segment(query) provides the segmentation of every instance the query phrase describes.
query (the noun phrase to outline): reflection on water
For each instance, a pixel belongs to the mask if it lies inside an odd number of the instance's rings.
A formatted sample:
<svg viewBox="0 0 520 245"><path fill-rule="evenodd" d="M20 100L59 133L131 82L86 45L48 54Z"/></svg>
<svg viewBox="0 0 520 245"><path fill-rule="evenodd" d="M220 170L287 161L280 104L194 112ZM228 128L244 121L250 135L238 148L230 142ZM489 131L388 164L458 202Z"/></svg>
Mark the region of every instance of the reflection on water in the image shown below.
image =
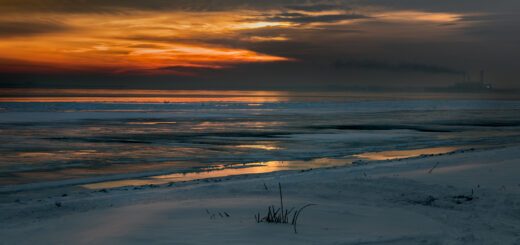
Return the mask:
<svg viewBox="0 0 520 245"><path fill-rule="evenodd" d="M238 145L234 147L243 148L257 149L270 150L278 150L282 148L272 145Z"/></svg>
<svg viewBox="0 0 520 245"><path fill-rule="evenodd" d="M278 91L240 91L224 90L220 91L202 90L134 90L130 89L126 90L114 89L0 89L0 102L61 102L116 103L189 103L216 102L228 102L247 103L252 106L258 106L268 102L276 102L287 101L288 92Z"/></svg>
<svg viewBox="0 0 520 245"><path fill-rule="evenodd" d="M404 158L408 158L415 157L423 155L438 154L448 153L460 149L460 147L437 147L435 148L430 148L410 150L396 151L369 152L353 155L353 156L368 160L386 160Z"/></svg>
<svg viewBox="0 0 520 245"><path fill-rule="evenodd" d="M161 122L127 122L127 124L142 125L149 125L166 124L174 124L177 122L163 122L159 121Z"/></svg>
<svg viewBox="0 0 520 245"><path fill-rule="evenodd" d="M248 129L265 129L269 128L282 126L286 124L285 122L277 121L236 121L228 122L230 121L219 122L215 122L205 121L200 123L197 123L189 128L192 130L218 130L241 129L243 130Z"/></svg>
<svg viewBox="0 0 520 245"><path fill-rule="evenodd" d="M426 92L371 92L349 91L326 91L316 92L294 91L259 91L225 90L146 90L124 89L34 89L0 88L0 102L77 102L142 103L186 103L209 102L231 102L246 103L250 106L258 106L264 103L291 101L384 101L407 100L478 100L487 99L516 100L520 99L518 93L448 93Z"/></svg>
<svg viewBox="0 0 520 245"><path fill-rule="evenodd" d="M233 165L219 165L201 169L197 172L181 173L177 173L165 175L155 176L139 179L111 181L83 185L81 186L90 189L113 188L118 187L157 184L164 184L174 182L186 181L211 178L216 178L237 175L266 173L285 170L302 170L307 169L348 165L357 160L387 160L416 157L421 155L438 154L442 154L452 152L461 149L461 147L437 147L435 148L429 148L412 150L373 152L358 154L344 158L320 158L307 161L273 161Z"/></svg>
<svg viewBox="0 0 520 245"><path fill-rule="evenodd" d="M123 103L184 103L217 102L263 103L270 102L270 103L277 102L286 101L289 99L282 97L0 97L0 102L75 102L104 103L116 103L114 102Z"/></svg>
<svg viewBox="0 0 520 245"><path fill-rule="evenodd" d="M78 183L91 183L100 179L120 181L100 184L118 186L132 184L159 183L242 174L323 167L348 164L357 159L379 160L449 152L459 146L481 145L494 146L506 143L520 144L520 101L461 100L494 94L415 93L313 92L237 91L118 90L48 90L0 89L0 186L38 183L53 181L61 183L71 179ZM141 177L181 172L193 172L159 177Z"/></svg>
<svg viewBox="0 0 520 245"><path fill-rule="evenodd" d="M110 181L83 185L81 186L90 189L115 188L115 187L132 186L158 184L164 184L172 182L188 181L193 180L222 177L235 175L252 174L266 173L285 170L300 170L312 168L339 166L350 164L356 159L348 158L339 159L327 158L320 158L307 161L273 161L233 165L220 165L212 167L199 169L201 170L197 172L179 173L155 176L144 179Z"/></svg>
<svg viewBox="0 0 520 245"><path fill-rule="evenodd" d="M0 178L0 185L12 185L39 182L80 178L89 178L103 176L119 176L123 173L132 175L136 174L142 176L150 173L151 172L162 172L166 169L188 169L197 167L199 163L184 161L180 161L176 162L145 163L135 164L112 164L105 166L93 166L88 168L82 167L73 167L60 169L56 169L51 171L23 171L14 173Z"/></svg>
<svg viewBox="0 0 520 245"><path fill-rule="evenodd" d="M139 159L139 160L146 159L151 162L155 159L181 159L203 154L210 155L211 151L197 148L165 146L151 146L129 145L128 146L114 149L112 144L96 144L97 150L75 149L80 147L91 146L90 144L71 142L68 147L72 149L51 151L49 148L47 152L38 151L28 152L12 152L0 154L0 158L4 160L0 163L0 167L4 166L10 162L18 162L18 166L27 165L35 167L39 165L44 165L40 167L56 167L58 171L63 168L67 169L71 167L88 164L93 168L97 166L107 167L121 163L131 162L135 166L134 160ZM119 139L119 141L124 141L124 139Z"/></svg>
<svg viewBox="0 0 520 245"><path fill-rule="evenodd" d="M151 96L149 95L158 96L268 96L272 97L279 96L285 96L289 92L277 91L228 90L150 90L128 89L31 89L9 88L2 88L0 91L0 96L4 95L11 96L32 96L39 95L60 96L75 95L73 96L84 95L93 95L97 96L102 95L110 95L111 97L128 95L135 96Z"/></svg>

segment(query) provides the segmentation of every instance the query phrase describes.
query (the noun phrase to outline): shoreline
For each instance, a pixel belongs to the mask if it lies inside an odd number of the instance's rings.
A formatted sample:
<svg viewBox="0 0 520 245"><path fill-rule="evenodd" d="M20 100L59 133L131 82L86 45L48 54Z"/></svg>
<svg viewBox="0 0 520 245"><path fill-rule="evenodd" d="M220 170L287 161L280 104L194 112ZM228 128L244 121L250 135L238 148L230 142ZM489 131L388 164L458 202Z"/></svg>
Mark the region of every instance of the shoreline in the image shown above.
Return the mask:
<svg viewBox="0 0 520 245"><path fill-rule="evenodd" d="M67 193L46 198L0 204L3 211L0 217L0 233L7 244L29 244L36 241L40 244L53 244L63 241L78 241L78 234L89 233L88 239L83 243L111 244L127 240L133 244L144 244L137 236L147 237L160 244L174 241L176 237L184 237L185 244L202 244L210 242L194 235L202 230L231 244L266 244L270 241L263 238L266 234L279 233L280 243L291 244L322 241L326 244L341 242L346 244L368 242L376 244L415 244L423 240L430 244L444 243L457 244L487 244L499 241L503 244L513 244L520 241L520 216L516 213L520 208L520 181L515 180L519 174L520 146L460 152L395 160L382 161L348 166L292 171L285 171L254 175L242 175L167 184L136 187L123 187L76 193ZM267 206L278 202L276 188L278 182L284 187L284 197L288 206L299 206L309 203L319 204L303 212L298 235L292 234L290 225L256 224L252 215L266 210ZM124 226L117 232L94 233L96 225L102 223L109 227ZM210 218L209 213L216 214L224 211L230 214L230 218ZM236 229L253 236L257 240L249 240L247 235L236 233ZM137 227L135 233L126 228L130 224ZM393 234L388 233L386 229L398 229ZM31 232L34 236L24 237L24 232ZM131 219L121 224L118 219ZM172 232L167 226L177 227ZM142 229L149 226L154 229ZM156 236L147 233L161 234Z"/></svg>
<svg viewBox="0 0 520 245"><path fill-rule="evenodd" d="M313 169L339 167L349 166L359 164L369 164L388 161L397 161L459 153L467 151L496 149L501 147L481 146L468 147L454 146L421 148L406 150L370 152L355 154L342 158L326 157L307 160L277 160L261 162L252 162L214 165L193 167L182 169L163 169L154 171L122 173L79 178L50 180L48 181L0 186L0 194L8 194L29 191L47 190L51 189L82 186L80 187L93 186L84 190L115 189L122 187L128 187L124 185L102 186L106 183L109 184L113 182L138 181L156 177L156 181L152 181L148 184L128 184L128 186L164 185L174 182L179 182L194 181L206 179L223 178L239 175L259 175L277 172L287 172ZM279 170L270 170L246 171L251 168L264 168L270 165L282 165L282 167L277 166ZM176 180L173 178L163 178L172 175L177 175L181 176L194 175L190 177L178 178L181 180ZM238 173L219 174L219 172L229 170L247 170L245 171L234 171ZM385 153L397 153L399 156L384 156ZM331 164L322 164L327 161L336 162ZM290 166L297 163L303 166ZM413 154L410 156L402 156L407 154ZM318 165L314 162L319 159ZM157 181L160 179L166 179L162 181Z"/></svg>

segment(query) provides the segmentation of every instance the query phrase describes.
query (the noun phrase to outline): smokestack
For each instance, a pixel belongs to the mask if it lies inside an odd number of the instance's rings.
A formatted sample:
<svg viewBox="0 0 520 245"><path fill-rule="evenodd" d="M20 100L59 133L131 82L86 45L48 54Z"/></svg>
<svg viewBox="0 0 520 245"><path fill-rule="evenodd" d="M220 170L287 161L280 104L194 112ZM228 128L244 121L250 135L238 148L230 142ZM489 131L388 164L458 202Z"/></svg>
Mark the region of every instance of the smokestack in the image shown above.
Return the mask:
<svg viewBox="0 0 520 245"><path fill-rule="evenodd" d="M480 73L480 81L483 85L484 81L484 70L481 70Z"/></svg>

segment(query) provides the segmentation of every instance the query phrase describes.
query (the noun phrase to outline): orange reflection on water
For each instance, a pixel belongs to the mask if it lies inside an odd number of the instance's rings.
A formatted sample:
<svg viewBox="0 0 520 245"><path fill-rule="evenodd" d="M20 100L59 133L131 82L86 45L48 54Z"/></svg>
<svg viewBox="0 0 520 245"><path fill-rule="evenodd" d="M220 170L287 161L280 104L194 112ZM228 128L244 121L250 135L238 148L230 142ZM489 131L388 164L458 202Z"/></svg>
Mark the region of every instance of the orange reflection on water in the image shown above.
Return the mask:
<svg viewBox="0 0 520 245"><path fill-rule="evenodd" d="M207 169L210 171L205 171L189 173L179 173L167 175L153 177L153 179L161 179L170 182L183 181L199 179L214 178L234 175L251 174L271 172L283 170L288 170L287 164L282 161L271 161L255 164L246 164L242 167L232 168L217 167Z"/></svg>
<svg viewBox="0 0 520 245"><path fill-rule="evenodd" d="M26 152L9 155L4 159L11 159L20 161L31 162L56 161L70 160L72 159L76 160L89 159L103 156L103 153L100 153L94 150L81 150L77 151L67 150L59 150L61 151L49 152Z"/></svg>
<svg viewBox="0 0 520 245"><path fill-rule="evenodd" d="M195 167L197 163L191 162L178 162L173 162L150 163L134 164L111 164L107 166L69 168L50 171L38 171L18 172L6 177L0 178L0 185L10 185L26 183L34 183L48 181L69 179L76 178L87 178L101 176L105 175L130 174L155 171L159 171L170 168L178 168L178 169Z"/></svg>
<svg viewBox="0 0 520 245"><path fill-rule="evenodd" d="M120 180L81 185L83 187L90 189L113 188L118 187L157 184L164 184L172 182L198 180L198 179L217 178L228 176L237 175L266 173L287 170L298 170L348 165L357 160L386 160L415 157L420 155L448 153L460 149L460 147L436 147L436 148L396 151L372 152L354 155L350 157L342 158L319 158L306 161L301 160L295 161L273 161L253 163L229 165L218 165L200 169L199 172L178 173L156 176L145 178Z"/></svg>
<svg viewBox="0 0 520 245"><path fill-rule="evenodd" d="M86 102L109 103L183 103L218 102L229 102L252 103L258 103L279 102L288 100L287 98L277 97L174 97L103 97L0 97L0 102Z"/></svg>
<svg viewBox="0 0 520 245"><path fill-rule="evenodd" d="M0 89L0 102L101 102L114 103L118 102L129 103L186 103L209 102L235 102L248 103L252 106L260 105L267 102L279 102L289 100L289 93L280 91L247 91L225 90L146 90L120 89L16 89Z"/></svg>
<svg viewBox="0 0 520 245"><path fill-rule="evenodd" d="M200 130L211 129L215 129L222 128L222 129L231 127L244 128L257 128L261 129L263 128L281 126L287 124L283 122L264 122L266 121L252 122L247 121L245 122L203 122L196 125L191 128L192 129Z"/></svg>
<svg viewBox="0 0 520 245"><path fill-rule="evenodd" d="M114 146L108 145L100 145L103 146L99 150L77 150L71 149L67 150L12 153L2 155L2 162L18 163L33 166L37 168L42 167L49 163L54 163L64 167L59 169L45 170L38 171L18 172L8 177L0 178L0 185L6 182L15 183L18 181L24 181L24 178L40 181L48 180L46 171L50 171L59 179L71 178L71 176L79 176L117 174L134 172L151 171L162 169L177 168L175 169L193 167L197 165L196 163L179 161L157 163L151 162L139 164L135 163L131 164L120 164L116 162L120 159L137 158L143 159L164 158L187 158L194 155L200 155L207 154L207 151L199 148L160 146L148 146L138 145L121 147L117 147L113 150L106 150ZM77 144L71 143L70 146L79 146L88 147L88 144ZM61 165L62 161L70 164Z"/></svg>
<svg viewBox="0 0 520 245"><path fill-rule="evenodd" d="M238 145L234 147L241 148L257 149L270 150L278 150L282 148L272 145Z"/></svg>
<svg viewBox="0 0 520 245"><path fill-rule="evenodd" d="M355 160L353 159L344 159L320 158L307 161L273 161L235 165L221 165L200 169L203 170L199 172L183 173L177 173L152 177L144 179L123 180L102 182L98 183L82 185L81 186L90 189L115 188L116 187L131 186L155 184L164 184L172 182L186 181L202 179L215 178L237 175L266 173L287 170L296 170L313 168L339 166L350 164Z"/></svg>
<svg viewBox="0 0 520 245"><path fill-rule="evenodd" d="M182 103L197 102L238 102L247 103L251 106L258 106L263 103L274 102L297 101L337 101L341 102L356 101L373 101L414 100L475 100L488 99L495 100L499 98L493 93L486 94L472 93L447 93L425 92L410 93L404 92L365 92L353 91L315 92L262 91L222 90L147 90L125 89L40 89L0 88L0 102L47 102L58 101L71 102L134 102L145 101L143 103L163 103L178 102ZM499 96L501 100L519 100L519 93L503 93Z"/></svg>
<svg viewBox="0 0 520 245"><path fill-rule="evenodd" d="M369 160L389 160L394 159L407 158L416 157L422 155L436 154L440 154L452 152L461 148L455 147L439 147L435 148L431 148L411 150L397 151L370 152L354 155L353 156Z"/></svg>
<svg viewBox="0 0 520 245"><path fill-rule="evenodd" d="M248 90L151 90L129 89L42 89L10 88L0 88L0 94L4 95L19 96L23 96L30 95L35 97L42 96L58 96L73 97L65 95L96 95L127 96L155 95L170 96L174 95L178 96L254 96L266 97L267 96L286 96L290 93L282 91L264 91L256 90L258 91Z"/></svg>
<svg viewBox="0 0 520 245"><path fill-rule="evenodd" d="M250 174L263 173L284 170L283 166L283 162L275 161L264 163L260 166L237 168L230 168L218 167L202 169L206 171L187 173L178 173L159 176L155 176L150 178L144 179L122 180L97 183L83 185L81 186L90 189L112 188L126 186L148 185L153 184L165 184L170 182L174 182L221 177L233 175Z"/></svg>
<svg viewBox="0 0 520 245"><path fill-rule="evenodd" d="M166 124L176 124L176 122L129 122L126 124L137 125L149 125Z"/></svg>

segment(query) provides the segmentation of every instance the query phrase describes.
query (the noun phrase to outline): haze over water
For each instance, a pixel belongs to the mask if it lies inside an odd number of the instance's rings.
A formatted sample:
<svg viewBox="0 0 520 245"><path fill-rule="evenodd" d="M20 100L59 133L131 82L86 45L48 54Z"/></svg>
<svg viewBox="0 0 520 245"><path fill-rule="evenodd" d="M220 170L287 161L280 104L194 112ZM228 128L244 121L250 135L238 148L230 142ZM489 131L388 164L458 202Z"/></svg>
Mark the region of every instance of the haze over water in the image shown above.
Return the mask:
<svg viewBox="0 0 520 245"><path fill-rule="evenodd" d="M458 149L483 148L520 143L520 101L491 93L417 93L301 92L264 91L96 90L80 90L34 89L30 90L4 89L0 92L0 131L2 148L0 152L1 191L32 189L31 183L44 183L37 188L72 185L82 188L98 188L142 184L162 183L220 176L344 165L355 161L381 160L450 152Z"/></svg>

